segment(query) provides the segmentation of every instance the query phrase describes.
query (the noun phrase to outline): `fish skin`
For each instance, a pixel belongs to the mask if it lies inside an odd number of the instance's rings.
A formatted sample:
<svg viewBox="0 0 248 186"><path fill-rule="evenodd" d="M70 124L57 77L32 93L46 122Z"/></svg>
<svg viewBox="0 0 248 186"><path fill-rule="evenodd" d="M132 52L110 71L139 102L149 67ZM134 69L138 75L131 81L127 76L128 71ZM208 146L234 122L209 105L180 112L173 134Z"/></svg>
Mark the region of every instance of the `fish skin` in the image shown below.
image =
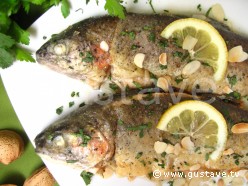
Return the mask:
<svg viewBox="0 0 248 186"><path fill-rule="evenodd" d="M35 138L36 152L41 155L45 155L50 157L57 161L61 161L66 163L66 160L78 160L74 165L82 169L91 170L95 168L102 169L109 164L115 164L115 170L118 175L128 177L134 177L147 175L157 169L164 171L188 171L190 166L197 164L201 164L201 168L205 170L231 170L239 168L248 168L247 146L248 134L232 134L230 128L235 123L244 122L248 122L248 112L240 108L238 103L227 102L218 96L211 94L204 94L194 98L204 101L215 99L212 105L221 112L227 121L229 135L227 141L225 149L232 148L235 153L242 156L239 160L239 164L235 165L235 160L232 155L228 156L222 156L219 160L215 161L209 160L206 164L205 154L209 149L201 147L202 155L195 152L184 151L178 155L171 154L167 154L164 158L154 150L154 143L157 141L168 141L174 145L181 142L181 138L177 138L167 132L157 129L156 126L160 118L166 109L179 101L189 100L193 99L191 95L183 93L176 93L172 94L166 93L154 93L150 94L139 94L123 99L117 98L108 104L102 105L96 103L80 108L63 119L54 123L42 132ZM92 135L87 147L81 147L82 142L81 137L76 136L73 143L68 140L68 136L75 136L75 133L79 133L80 128L88 135ZM139 130L130 130L130 127L138 127L142 124L148 126L143 129L143 138ZM61 135L64 142L62 146L58 146L55 138ZM195 147L200 146L199 142L195 141ZM142 154L138 159L137 155L142 152ZM165 169L161 168L161 164L164 164ZM176 102L174 98L180 98ZM49 135L53 135L52 139ZM186 166L184 162L188 162Z"/></svg>
<svg viewBox="0 0 248 186"><path fill-rule="evenodd" d="M163 29L170 23L182 17L170 15L155 15L127 14L126 19L122 20L106 16L98 18L91 18L78 23L60 34L55 38L45 44L37 51L36 56L38 62L47 66L58 72L66 74L74 78L82 80L94 88L97 89L105 82L108 76L118 85L122 87L128 86L134 88L135 86L134 81L145 87L153 84L150 78L151 73L157 77L169 77L168 81L171 86L189 91L193 90L197 84L202 92L207 92L210 90L218 94L225 94L225 87L228 87L244 96L248 95L248 60L241 63L229 63L226 76L221 82L215 82L213 78L213 69L207 66L201 65L200 69L189 77L178 83L175 78L180 78L181 71L187 62L178 57L172 55L177 51L185 54L185 51L175 45L171 39L166 40L159 35ZM210 22L219 32L227 43L228 50L237 45L241 45L244 51L248 52L248 39L238 35L232 32L219 23L212 20ZM108 43L110 50L107 52L103 52L103 59L93 63L88 63L82 62L82 57L79 56L80 51L84 53L87 51L93 51L92 46L98 47L103 40ZM53 49L56 43L67 43L68 48L70 48L70 52L63 56L59 56L55 54ZM143 65L143 69L137 68L133 62L134 56L138 53L145 53L145 59ZM158 61L159 55L164 52L167 52L167 60L168 62L167 69L161 69ZM235 85L231 86L226 77L236 75L238 81ZM162 49L159 45L159 41L167 41L168 47ZM136 33L134 38L128 34L123 34L123 31ZM155 35L155 41L148 40L152 33ZM139 47L134 50L131 49L134 44ZM73 62L75 69L68 68ZM144 29L145 26L151 26L150 30ZM78 64L82 70L75 70ZM98 68L99 64L103 64L104 68Z"/></svg>

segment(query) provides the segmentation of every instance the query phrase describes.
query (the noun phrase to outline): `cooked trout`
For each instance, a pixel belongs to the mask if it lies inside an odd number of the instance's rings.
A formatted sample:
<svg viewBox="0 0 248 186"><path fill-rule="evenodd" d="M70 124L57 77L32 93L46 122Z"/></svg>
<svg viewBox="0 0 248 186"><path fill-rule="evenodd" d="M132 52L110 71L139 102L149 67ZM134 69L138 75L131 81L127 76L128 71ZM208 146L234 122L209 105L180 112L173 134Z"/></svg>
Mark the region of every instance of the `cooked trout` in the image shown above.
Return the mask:
<svg viewBox="0 0 248 186"><path fill-rule="evenodd" d="M171 86L184 89L190 91L195 87L199 87L202 92L211 91L218 94L226 93L231 89L238 92L243 96L248 95L248 61L240 63L229 63L226 76L221 82L215 82L213 78L213 68L202 64L198 71L186 78L181 76L182 69L190 60L186 52L179 47L173 39L166 40L159 35L163 29L170 23L180 18L176 16L162 15L150 15L128 14L125 20L121 20L109 16L88 19L73 25L47 42L37 51L36 56L38 62L47 66L56 71L84 81L88 84L97 89L105 82L110 79L121 87L136 87L137 84L144 87L149 86L153 83L152 78L157 77L165 77ZM248 52L248 39L238 35L232 32L222 25L214 21L210 20L210 22L220 33L226 42L228 49L238 45L242 46L244 51ZM134 63L134 58L137 53L145 54L145 58L143 64L143 68L137 67ZM167 53L167 68L163 68L159 63L159 56L163 53ZM235 77L236 83L229 82L230 77Z"/></svg>
<svg viewBox="0 0 248 186"><path fill-rule="evenodd" d="M45 155L59 161L77 166L84 170L103 169L110 164L115 167L115 171L118 175L129 177L146 176L153 171L158 169L162 171L188 171L192 165L200 164L202 170L234 170L238 168L248 168L248 147L247 149L248 133L238 134L233 134L230 129L233 124L241 122L248 122L248 112L239 108L239 104L211 94L206 94L195 97L182 93L175 93L173 94L156 92L158 93L139 94L123 99L117 98L109 104L100 104L96 103L81 108L59 121L51 125L37 136L35 140L36 148L36 152L42 155ZM161 116L169 107L177 102L192 99L198 99L203 101L214 100L212 105L223 114L228 124L228 137L226 145L226 149L230 148L235 152L229 155L222 155L218 161L206 160L206 154L211 152L212 148L204 146L197 140L193 141L195 145L193 150L182 149L181 153L162 154L158 154L154 149L154 143L158 141L167 143L173 146L180 142L184 136L176 136L164 131L158 130L156 126Z"/></svg>

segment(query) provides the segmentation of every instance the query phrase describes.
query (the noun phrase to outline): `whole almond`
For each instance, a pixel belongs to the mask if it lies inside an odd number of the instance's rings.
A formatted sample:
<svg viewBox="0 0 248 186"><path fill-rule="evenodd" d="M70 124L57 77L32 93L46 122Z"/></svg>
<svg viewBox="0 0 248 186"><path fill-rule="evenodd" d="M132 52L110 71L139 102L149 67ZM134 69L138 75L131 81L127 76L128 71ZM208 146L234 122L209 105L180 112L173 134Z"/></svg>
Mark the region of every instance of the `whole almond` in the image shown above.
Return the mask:
<svg viewBox="0 0 248 186"><path fill-rule="evenodd" d="M33 186L37 185L46 186L53 186L56 182L52 175L46 167L43 167L39 169L34 172L30 177L26 179L23 186Z"/></svg>
<svg viewBox="0 0 248 186"><path fill-rule="evenodd" d="M24 148L24 144L23 140L20 135L13 131L9 130L1 130L0 133L0 162L7 165L8 164L20 157L22 153Z"/></svg>
<svg viewBox="0 0 248 186"><path fill-rule="evenodd" d="M237 134L248 133L248 123L238 123L234 125L231 129L231 131L235 134Z"/></svg>

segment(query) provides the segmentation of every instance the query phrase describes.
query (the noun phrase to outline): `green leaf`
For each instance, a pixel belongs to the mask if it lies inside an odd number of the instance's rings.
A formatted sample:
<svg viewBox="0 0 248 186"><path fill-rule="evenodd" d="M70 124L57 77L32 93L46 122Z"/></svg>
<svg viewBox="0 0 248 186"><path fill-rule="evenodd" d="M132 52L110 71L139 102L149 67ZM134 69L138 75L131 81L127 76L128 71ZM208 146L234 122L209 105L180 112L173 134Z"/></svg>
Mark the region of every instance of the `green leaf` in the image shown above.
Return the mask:
<svg viewBox="0 0 248 186"><path fill-rule="evenodd" d="M91 183L91 179L93 175L93 173L84 171L82 171L80 175L83 179L86 185L89 185Z"/></svg>
<svg viewBox="0 0 248 186"><path fill-rule="evenodd" d="M22 48L16 47L15 49L16 55L16 59L21 61L34 62L35 62L35 60L32 56L31 53L26 50Z"/></svg>
<svg viewBox="0 0 248 186"><path fill-rule="evenodd" d="M62 13L64 18L65 18L69 15L70 11L70 5L68 1L69 0L62 0L61 11Z"/></svg>
<svg viewBox="0 0 248 186"><path fill-rule="evenodd" d="M4 34L0 33L0 47L3 48L8 48L12 47L15 43L15 39L14 41L11 37Z"/></svg>
<svg viewBox="0 0 248 186"><path fill-rule="evenodd" d="M28 31L23 30L17 23L13 22L12 23L10 31L10 35L18 42L23 44L28 45L30 40L29 38L29 34L30 35Z"/></svg>
<svg viewBox="0 0 248 186"><path fill-rule="evenodd" d="M26 13L28 14L28 13L30 9L30 3L26 1L23 1L22 5Z"/></svg>
<svg viewBox="0 0 248 186"><path fill-rule="evenodd" d="M108 13L112 16L116 16L120 18L120 19L124 19L125 18L124 7L121 5L119 0L106 0L106 2L104 8L104 9L108 11Z"/></svg>
<svg viewBox="0 0 248 186"><path fill-rule="evenodd" d="M24 0L26 1L22 0L23 2L27 2L37 5L41 5L47 2L47 0Z"/></svg>
<svg viewBox="0 0 248 186"><path fill-rule="evenodd" d="M13 14L17 13L18 9L19 11L20 4L20 0L0 0L0 12L3 12L7 14L7 16L9 16Z"/></svg>
<svg viewBox="0 0 248 186"><path fill-rule="evenodd" d="M91 0L86 0L86 6L90 1Z"/></svg>
<svg viewBox="0 0 248 186"><path fill-rule="evenodd" d="M14 59L14 56L4 49L2 48L0 48L0 67L2 68L6 68L12 65L14 61L15 57Z"/></svg>
<svg viewBox="0 0 248 186"><path fill-rule="evenodd" d="M11 23L11 19L5 14L1 12L0 13L0 32L2 33L6 33L7 32L9 28Z"/></svg>

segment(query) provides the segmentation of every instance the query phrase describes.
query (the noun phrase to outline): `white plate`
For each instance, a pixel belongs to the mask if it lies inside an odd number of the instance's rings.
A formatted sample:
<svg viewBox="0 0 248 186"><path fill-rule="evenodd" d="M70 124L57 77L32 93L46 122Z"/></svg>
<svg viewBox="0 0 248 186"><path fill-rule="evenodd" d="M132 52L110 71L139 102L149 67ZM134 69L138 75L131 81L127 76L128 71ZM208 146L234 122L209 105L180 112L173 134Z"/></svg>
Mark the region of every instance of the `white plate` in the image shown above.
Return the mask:
<svg viewBox="0 0 248 186"><path fill-rule="evenodd" d="M49 70L35 63L16 62L10 68L0 71L6 89L12 104L19 119L30 140L34 144L34 139L43 129L54 121L62 117L76 108L78 104L84 101L89 101L95 98L99 92L93 90L89 87L81 82ZM31 37L31 41L28 49L34 53L45 42L49 39L52 34L58 33L66 28L70 25L86 18L93 16L107 14L104 10L104 1L100 0L100 4L97 6L94 0L92 0L86 7L85 1L75 0L71 2L71 12L68 18L64 19L60 11L60 7L53 7L43 15L30 27ZM225 11L226 17L233 25L234 30L240 33L248 35L248 25L247 23L248 13L247 9L248 5L248 0L238 0L234 1L226 0L221 0L217 1L211 0L153 0L153 5L156 11L160 12L167 9L171 12L183 14L186 13L199 13L196 5L201 4L204 13L211 6L217 2L221 4ZM68 185L81 186L85 184L80 176L81 170L77 170L44 160L45 163L57 181L62 186L70 186ZM114 176L109 179L104 180L97 176L95 176L92 181L91 185L120 185L154 185L154 184L142 178L138 178L131 182L124 178L118 178ZM131 0L124 3L128 11L148 13L153 13L147 0L141 0L136 4ZM56 108L63 105L65 107L63 114L59 116L55 113ZM76 91L80 92L80 98L70 98L71 91ZM68 106L69 101L75 101L76 105L69 110ZM43 36L49 37L44 41Z"/></svg>

